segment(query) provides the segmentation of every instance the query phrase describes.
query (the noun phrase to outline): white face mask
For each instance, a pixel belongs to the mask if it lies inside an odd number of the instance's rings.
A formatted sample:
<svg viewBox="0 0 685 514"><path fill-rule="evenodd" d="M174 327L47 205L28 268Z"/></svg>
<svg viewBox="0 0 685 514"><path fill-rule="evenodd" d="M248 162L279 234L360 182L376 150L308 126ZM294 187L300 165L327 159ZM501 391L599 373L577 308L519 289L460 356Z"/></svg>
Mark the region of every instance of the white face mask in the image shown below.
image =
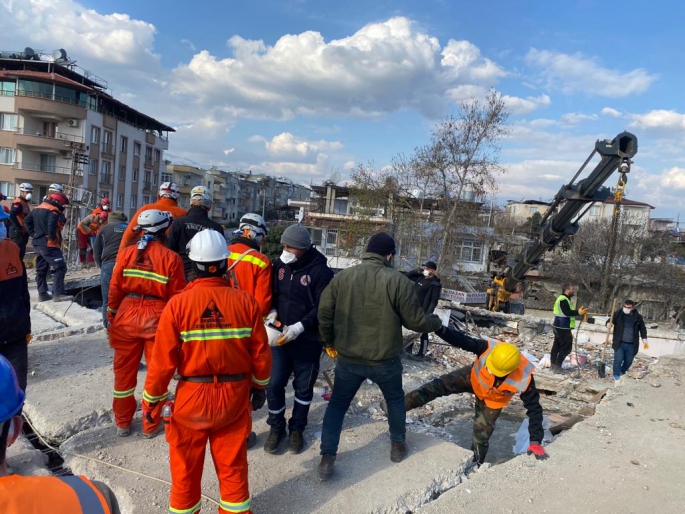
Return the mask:
<svg viewBox="0 0 685 514"><path fill-rule="evenodd" d="M32 198L32 193L28 193L26 194L25 194L24 198L28 201L30 201Z"/></svg>
<svg viewBox="0 0 685 514"><path fill-rule="evenodd" d="M428 278L431 274L429 270L428 269L424 269L423 272L424 277Z"/></svg>
<svg viewBox="0 0 685 514"><path fill-rule="evenodd" d="M4 222L0 221L0 240L7 238L7 230Z"/></svg>
<svg viewBox="0 0 685 514"><path fill-rule="evenodd" d="M108 205L104 205L103 207L102 205L102 209L103 211L107 211L109 210L109 206Z"/></svg>
<svg viewBox="0 0 685 514"><path fill-rule="evenodd" d="M288 264L295 262L297 259L296 255L292 253L285 250L283 250L280 259L283 263Z"/></svg>
<svg viewBox="0 0 685 514"><path fill-rule="evenodd" d="M633 309L630 309L623 307L623 310L624 314L629 315L631 314L632 310Z"/></svg>

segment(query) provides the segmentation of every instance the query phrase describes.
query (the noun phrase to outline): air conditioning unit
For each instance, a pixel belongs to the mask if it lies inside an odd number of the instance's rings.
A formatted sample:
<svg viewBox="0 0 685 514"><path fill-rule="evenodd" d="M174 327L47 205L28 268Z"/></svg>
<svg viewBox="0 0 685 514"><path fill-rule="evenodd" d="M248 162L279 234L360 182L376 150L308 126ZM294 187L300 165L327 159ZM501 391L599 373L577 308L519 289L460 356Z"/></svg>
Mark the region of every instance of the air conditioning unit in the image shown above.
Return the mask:
<svg viewBox="0 0 685 514"><path fill-rule="evenodd" d="M71 127L79 127L80 123L80 120L76 119L69 119L68 121L68 125Z"/></svg>
<svg viewBox="0 0 685 514"><path fill-rule="evenodd" d="M71 152L67 150L61 150L60 152L60 156L66 158L71 158Z"/></svg>

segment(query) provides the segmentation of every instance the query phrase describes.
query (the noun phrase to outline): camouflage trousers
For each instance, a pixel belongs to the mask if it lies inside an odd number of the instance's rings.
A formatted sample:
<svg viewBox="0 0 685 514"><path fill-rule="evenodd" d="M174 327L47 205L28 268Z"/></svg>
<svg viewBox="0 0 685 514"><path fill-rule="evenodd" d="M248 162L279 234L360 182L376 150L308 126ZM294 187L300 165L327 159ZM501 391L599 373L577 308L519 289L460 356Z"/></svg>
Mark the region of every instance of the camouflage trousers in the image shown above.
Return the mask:
<svg viewBox="0 0 685 514"><path fill-rule="evenodd" d="M470 378L472 364L441 376L413 391L405 396L406 411L423 406L436 398L453 394L466 393L473 393ZM475 410L472 447L475 459L481 465L485 460L489 445L489 440L494 430L496 422L502 409L491 409L481 400L475 397Z"/></svg>

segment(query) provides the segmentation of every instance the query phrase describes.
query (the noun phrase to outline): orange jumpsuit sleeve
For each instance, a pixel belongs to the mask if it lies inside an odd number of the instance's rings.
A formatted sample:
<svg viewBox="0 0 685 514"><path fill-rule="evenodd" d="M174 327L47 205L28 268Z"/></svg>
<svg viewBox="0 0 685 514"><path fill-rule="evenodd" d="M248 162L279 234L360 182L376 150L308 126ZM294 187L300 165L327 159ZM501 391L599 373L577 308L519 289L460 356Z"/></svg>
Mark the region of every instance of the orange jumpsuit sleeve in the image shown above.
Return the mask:
<svg viewBox="0 0 685 514"><path fill-rule="evenodd" d="M110 284L108 300L108 310L117 311L125 295L123 288L123 270L125 266L124 256L120 254L114 267Z"/></svg>
<svg viewBox="0 0 685 514"><path fill-rule="evenodd" d="M258 302L262 318L267 317L271 309L272 291L272 263L268 260L265 262L267 263L266 267L262 268L257 276L255 287L255 297Z"/></svg>
<svg viewBox="0 0 685 514"><path fill-rule="evenodd" d="M149 403L156 403L166 399L168 386L180 362L181 341L179 325L175 316L175 302L169 302L163 311L160 318L153 348L151 361L148 366L143 395L143 400Z"/></svg>
<svg viewBox="0 0 685 514"><path fill-rule="evenodd" d="M254 320L250 344L250 354L252 357L252 387L259 389L265 389L269 383L272 360L271 350L268 344L268 338L262 317L259 313L259 308L257 302L253 300L254 304L253 316Z"/></svg>

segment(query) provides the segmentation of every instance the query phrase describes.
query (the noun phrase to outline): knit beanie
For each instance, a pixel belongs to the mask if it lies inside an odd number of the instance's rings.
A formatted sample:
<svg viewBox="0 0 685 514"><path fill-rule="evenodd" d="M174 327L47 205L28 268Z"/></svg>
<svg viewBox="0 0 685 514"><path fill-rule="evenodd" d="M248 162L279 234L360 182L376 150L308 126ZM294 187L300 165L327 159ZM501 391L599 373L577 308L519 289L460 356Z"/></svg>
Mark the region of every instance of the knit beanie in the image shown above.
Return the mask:
<svg viewBox="0 0 685 514"><path fill-rule="evenodd" d="M310 235L307 229L298 223L290 226L286 228L281 237L280 242L292 248L306 250L310 248L312 244Z"/></svg>
<svg viewBox="0 0 685 514"><path fill-rule="evenodd" d="M388 234L384 232L379 232L371 237L368 243L366 251L370 253L374 253L383 256L396 253L396 247L394 239Z"/></svg>
<svg viewBox="0 0 685 514"><path fill-rule="evenodd" d="M109 216L108 221L113 222L123 222L127 221L127 216L121 211L113 211L108 214L110 215Z"/></svg>
<svg viewBox="0 0 685 514"><path fill-rule="evenodd" d="M437 266L435 262L433 261L427 261L424 265L424 267L429 269L436 270L437 270Z"/></svg>

